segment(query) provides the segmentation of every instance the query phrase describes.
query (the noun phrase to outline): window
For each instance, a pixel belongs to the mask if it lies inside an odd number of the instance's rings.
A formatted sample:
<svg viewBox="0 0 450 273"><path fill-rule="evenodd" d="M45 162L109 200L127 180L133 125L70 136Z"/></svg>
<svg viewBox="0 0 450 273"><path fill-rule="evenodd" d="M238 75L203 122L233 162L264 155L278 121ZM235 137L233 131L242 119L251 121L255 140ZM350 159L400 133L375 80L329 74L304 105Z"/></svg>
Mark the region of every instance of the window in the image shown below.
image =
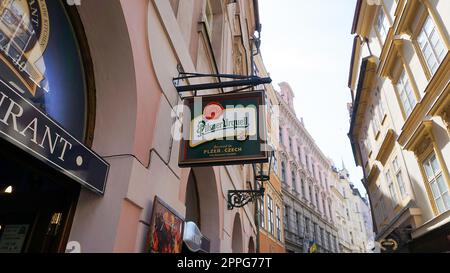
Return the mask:
<svg viewBox="0 0 450 273"><path fill-rule="evenodd" d="M289 137L289 151L292 152L293 151L292 144L292 139L293 138Z"/></svg>
<svg viewBox="0 0 450 273"><path fill-rule="evenodd" d="M430 16L428 16L417 38L418 43L431 74L434 74L442 61L445 55L446 51L437 29Z"/></svg>
<svg viewBox="0 0 450 273"><path fill-rule="evenodd" d="M331 205L329 202L328 206L330 218L332 221L333 217L332 219L332 212Z"/></svg>
<svg viewBox="0 0 450 273"><path fill-rule="evenodd" d="M289 206L285 206L284 209L284 225L285 229L289 230L289 216L288 211L289 213L290 208Z"/></svg>
<svg viewBox="0 0 450 273"><path fill-rule="evenodd" d="M320 240L322 245L326 247L325 233L323 228L320 228L320 238L321 238Z"/></svg>
<svg viewBox="0 0 450 273"><path fill-rule="evenodd" d="M381 96L380 88L378 86L375 95L378 99L377 107L376 110L380 123L382 123L386 114Z"/></svg>
<svg viewBox="0 0 450 273"><path fill-rule="evenodd" d="M273 157L273 169L276 175L277 174L278 176L278 161L275 155Z"/></svg>
<svg viewBox="0 0 450 273"><path fill-rule="evenodd" d="M333 237L333 244L334 252L337 253L338 253L339 249L338 251L337 242L338 244L336 236L333 235L332 239Z"/></svg>
<svg viewBox="0 0 450 273"><path fill-rule="evenodd" d="M313 201L312 196L312 190L311 185L308 185L309 191L309 200L312 204Z"/></svg>
<svg viewBox="0 0 450 273"><path fill-rule="evenodd" d="M380 40L381 40L381 44L384 44L386 38L390 27L388 20L388 19L385 14L382 6L380 6L377 18L376 24L376 28L378 32Z"/></svg>
<svg viewBox="0 0 450 273"><path fill-rule="evenodd" d="M395 157L392 163L393 170L395 174L395 178L399 187L402 199L406 198L407 194L405 185L402 174L401 168L398 162L398 158L396 157Z"/></svg>
<svg viewBox="0 0 450 273"><path fill-rule="evenodd" d="M273 202L272 198L268 195L267 197L268 201L268 207L267 205L268 211L268 232L273 235L274 229L273 211Z"/></svg>
<svg viewBox="0 0 450 273"><path fill-rule="evenodd" d="M283 136L282 129L283 128L279 127L279 133L280 143L283 144Z"/></svg>
<svg viewBox="0 0 450 273"><path fill-rule="evenodd" d="M450 198L448 185L445 181L440 167L435 154L434 153L422 163L427 177L427 178L433 197L435 203L439 213L442 213L450 209Z"/></svg>
<svg viewBox="0 0 450 273"><path fill-rule="evenodd" d="M308 155L305 155L305 160L306 166L308 169L309 170L310 170L309 161Z"/></svg>
<svg viewBox="0 0 450 273"><path fill-rule="evenodd" d="M322 207L324 215L326 215L326 210L325 199L322 199Z"/></svg>
<svg viewBox="0 0 450 273"><path fill-rule="evenodd" d="M312 173L313 177L316 177L315 168L314 164L310 164L312 165Z"/></svg>
<svg viewBox="0 0 450 273"><path fill-rule="evenodd" d="M328 231L326 234L327 242L327 248L330 252L332 247L331 242L331 235Z"/></svg>
<svg viewBox="0 0 450 273"><path fill-rule="evenodd" d="M292 186L294 191L297 191L297 188L296 181L297 183L296 179L296 175L294 171L291 172L292 178Z"/></svg>
<svg viewBox="0 0 450 273"><path fill-rule="evenodd" d="M264 207L265 209L264 201L264 197L260 199L259 205L260 209L259 207L260 221L260 226L263 228L265 228L265 212Z"/></svg>
<svg viewBox="0 0 450 273"><path fill-rule="evenodd" d="M391 178L390 171L388 170L385 174L386 183L387 183L390 195L391 200L392 202L392 206L395 208L398 204L397 194L396 194L395 190L395 186Z"/></svg>
<svg viewBox="0 0 450 273"><path fill-rule="evenodd" d="M277 239L280 240L281 240L281 218L280 220L281 214L280 216L281 212L280 209L277 205L276 208L276 217L277 233Z"/></svg>
<svg viewBox="0 0 450 273"><path fill-rule="evenodd" d="M317 241L320 240L320 236L318 226L316 223L313 223L313 229L314 227L313 231L314 235L313 235L314 237Z"/></svg>
<svg viewBox="0 0 450 273"><path fill-rule="evenodd" d="M378 134L380 130L380 122L375 114L374 106L372 105L370 109L370 114L372 118L372 127L374 138L377 139Z"/></svg>
<svg viewBox="0 0 450 273"><path fill-rule="evenodd" d="M399 95L403 108L404 111L407 117L409 116L417 102L413 91L410 83L406 74L405 70L404 69L402 73L400 76L397 84L397 88L399 93Z"/></svg>
<svg viewBox="0 0 450 273"><path fill-rule="evenodd" d="M301 236L303 235L303 230L301 224L302 217L300 213L298 212L296 212L296 222L297 230L297 234Z"/></svg>
<svg viewBox="0 0 450 273"><path fill-rule="evenodd" d="M299 146L297 150L298 156L298 160L301 164L301 150Z"/></svg>
<svg viewBox="0 0 450 273"><path fill-rule="evenodd" d="M310 227L310 222L309 218L305 217L304 220L305 226L305 230L306 232L305 237L309 237L311 232Z"/></svg>
<svg viewBox="0 0 450 273"><path fill-rule="evenodd" d="M315 190L315 204L317 208L318 210L319 208L319 199L318 192L319 191Z"/></svg>
<svg viewBox="0 0 450 273"><path fill-rule="evenodd" d="M285 175L285 166L284 162L281 162L281 179L284 184L286 182Z"/></svg>
<svg viewBox="0 0 450 273"><path fill-rule="evenodd" d="M301 179L301 189L303 197L306 198L305 193L305 188L304 181L305 180Z"/></svg>

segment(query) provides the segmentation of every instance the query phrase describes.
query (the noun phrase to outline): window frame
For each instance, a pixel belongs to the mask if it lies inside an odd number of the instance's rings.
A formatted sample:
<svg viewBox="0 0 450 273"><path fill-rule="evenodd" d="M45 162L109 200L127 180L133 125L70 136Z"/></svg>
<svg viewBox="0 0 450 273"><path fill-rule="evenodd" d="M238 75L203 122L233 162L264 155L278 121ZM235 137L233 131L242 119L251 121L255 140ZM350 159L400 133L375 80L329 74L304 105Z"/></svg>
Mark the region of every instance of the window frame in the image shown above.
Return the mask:
<svg viewBox="0 0 450 273"><path fill-rule="evenodd" d="M425 24L427 19L430 18L430 20L433 24L436 29L439 39L442 43L444 48L444 52L448 52L450 50L450 46L448 40L446 36L443 32L443 28L442 23L436 20L433 8L428 6L428 3L425 2L425 8L423 12L420 16L419 22L413 33L411 38L413 46L419 58L422 67L426 77L429 82L434 75L431 70L426 60L425 55L422 50L418 41L418 38ZM446 53L443 57L445 58Z"/></svg>
<svg viewBox="0 0 450 273"><path fill-rule="evenodd" d="M400 196L402 200L406 199L409 195L406 185L405 180L403 176L403 170L401 165L400 164L399 157L396 155L392 161L391 164L393 172L393 176L398 186L400 194ZM398 178L400 175L401 179L401 183Z"/></svg>
<svg viewBox="0 0 450 273"><path fill-rule="evenodd" d="M281 240L281 210L279 206L277 204L276 207L276 224L277 234L277 238L280 242Z"/></svg>
<svg viewBox="0 0 450 273"><path fill-rule="evenodd" d="M274 235L274 223L273 214L274 210L273 205L273 200L271 196L269 195L267 195L267 217L268 223L267 227L268 232L272 235Z"/></svg>
<svg viewBox="0 0 450 273"><path fill-rule="evenodd" d="M408 71L405 65L404 64L402 68L396 81L393 85L394 85L394 89L396 92L397 98L400 105L401 111L403 115L405 121L406 121L414 110L417 105L420 101L420 97L418 95L412 82ZM411 105L411 107L409 114L406 110L402 97L402 91L407 91L403 88L405 87L404 83L402 83L402 90L399 89L400 82L402 78L406 79L408 84L411 89L411 93L415 101L415 105ZM408 96L407 99L408 103L410 103L410 99ZM404 75L404 77L401 76Z"/></svg>
<svg viewBox="0 0 450 273"><path fill-rule="evenodd" d="M392 24L391 20L386 11L383 3L382 2L378 10L374 19L374 28L381 48L383 48L386 41L389 35L389 32L392 26ZM384 20L383 21L382 19L381 26L385 32L384 38L380 31L379 20L381 14L385 15L384 16ZM386 27L388 28L384 30L385 26ZM386 25L384 24L386 21Z"/></svg>
<svg viewBox="0 0 450 273"><path fill-rule="evenodd" d="M446 193L450 194L450 186L448 181L446 177L446 166L443 166L441 161L440 156L434 149L430 149L430 151L421 159L420 163L420 167L423 175L429 198L429 199L432 204L433 210L436 215L440 215L450 210L450 203L448 208L441 213L439 209L436 201L439 197L441 198L445 208L445 202L443 199L443 195ZM438 177L442 177L442 179L446 187L447 192L442 193L441 192L438 185L437 185L440 196L436 199L433 192L431 184L432 182L430 181L424 165L425 162L430 160L434 156L437 164L440 170L440 174L434 174L434 178L430 179L436 181L433 183L438 183L437 180Z"/></svg>
<svg viewBox="0 0 450 273"><path fill-rule="evenodd" d="M265 228L266 227L265 222L265 199L264 197L260 199L259 206L260 206L259 209L260 224L261 228Z"/></svg>
<svg viewBox="0 0 450 273"><path fill-rule="evenodd" d="M399 201L398 194L395 185L394 181L392 178L391 170L389 169L387 169L384 175L386 184L387 185L391 200L392 207L394 210L398 207L400 202Z"/></svg>

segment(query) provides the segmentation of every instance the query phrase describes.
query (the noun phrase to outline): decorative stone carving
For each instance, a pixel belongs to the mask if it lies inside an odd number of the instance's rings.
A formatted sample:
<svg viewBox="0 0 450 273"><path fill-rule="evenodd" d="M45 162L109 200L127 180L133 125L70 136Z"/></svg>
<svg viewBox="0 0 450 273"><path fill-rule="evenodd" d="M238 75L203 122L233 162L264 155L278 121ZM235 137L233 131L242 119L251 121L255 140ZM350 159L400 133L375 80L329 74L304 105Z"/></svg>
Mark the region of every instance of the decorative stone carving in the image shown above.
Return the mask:
<svg viewBox="0 0 450 273"><path fill-rule="evenodd" d="M416 147L415 151L414 151L416 155L420 155L424 153L432 143L432 139L430 133L427 132L424 136L422 140Z"/></svg>

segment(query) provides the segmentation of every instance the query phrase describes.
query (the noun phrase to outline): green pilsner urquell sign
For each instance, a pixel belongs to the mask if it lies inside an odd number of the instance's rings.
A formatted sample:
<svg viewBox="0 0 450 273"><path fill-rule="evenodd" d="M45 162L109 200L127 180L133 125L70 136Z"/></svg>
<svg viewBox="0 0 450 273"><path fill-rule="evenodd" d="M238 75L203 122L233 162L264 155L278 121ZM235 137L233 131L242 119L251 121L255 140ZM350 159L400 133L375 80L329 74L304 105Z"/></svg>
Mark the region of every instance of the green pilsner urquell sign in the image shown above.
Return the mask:
<svg viewBox="0 0 450 273"><path fill-rule="evenodd" d="M210 166L231 165L268 162L268 153L266 149L266 139L267 135L266 128L264 91L252 91L248 92L204 96L186 99L184 106L183 131L183 139L181 140L179 162L179 167Z"/></svg>

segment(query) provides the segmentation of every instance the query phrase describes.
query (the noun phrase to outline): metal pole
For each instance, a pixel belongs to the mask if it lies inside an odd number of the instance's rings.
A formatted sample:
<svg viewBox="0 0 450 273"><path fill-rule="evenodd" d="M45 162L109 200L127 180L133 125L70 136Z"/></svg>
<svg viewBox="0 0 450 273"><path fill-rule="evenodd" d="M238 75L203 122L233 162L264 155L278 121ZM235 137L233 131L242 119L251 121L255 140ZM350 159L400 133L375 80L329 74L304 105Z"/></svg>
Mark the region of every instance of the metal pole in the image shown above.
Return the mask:
<svg viewBox="0 0 450 273"><path fill-rule="evenodd" d="M255 201L255 216L256 234L256 253L260 253L260 238L259 223L260 219L258 211L259 211L259 196ZM254 182L254 186L256 190L258 187L258 182L255 178ZM261 197L264 198L264 195Z"/></svg>

